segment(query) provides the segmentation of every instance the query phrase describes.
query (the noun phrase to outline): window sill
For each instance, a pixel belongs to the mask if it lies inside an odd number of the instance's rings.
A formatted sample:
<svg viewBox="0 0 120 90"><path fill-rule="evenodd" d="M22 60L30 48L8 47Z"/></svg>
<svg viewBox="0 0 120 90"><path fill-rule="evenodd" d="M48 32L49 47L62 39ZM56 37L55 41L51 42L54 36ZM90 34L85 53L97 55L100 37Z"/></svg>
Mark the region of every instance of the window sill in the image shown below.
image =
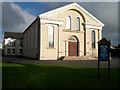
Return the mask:
<svg viewBox="0 0 120 90"><path fill-rule="evenodd" d="M98 50L96 48L92 48L91 50Z"/></svg>
<svg viewBox="0 0 120 90"><path fill-rule="evenodd" d="M51 47L52 48L47 47L45 48L50 49L55 49L57 48L53 48Z"/></svg>

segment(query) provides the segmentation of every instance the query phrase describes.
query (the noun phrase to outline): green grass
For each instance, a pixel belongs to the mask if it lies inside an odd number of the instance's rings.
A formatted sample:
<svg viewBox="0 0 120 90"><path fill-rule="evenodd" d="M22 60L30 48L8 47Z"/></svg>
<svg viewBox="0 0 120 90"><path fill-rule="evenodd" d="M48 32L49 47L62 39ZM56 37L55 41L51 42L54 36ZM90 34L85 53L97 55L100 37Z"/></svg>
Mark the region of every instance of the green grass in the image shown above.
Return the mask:
<svg viewBox="0 0 120 90"><path fill-rule="evenodd" d="M70 65L60 65L36 64L19 64L3 63L2 70L3 68L2 75L2 84L3 88L118 88L118 69L113 68L112 70L111 68L111 76L109 79L107 76L107 69L103 68L100 69L100 78L97 78L97 68L95 67L89 67Z"/></svg>

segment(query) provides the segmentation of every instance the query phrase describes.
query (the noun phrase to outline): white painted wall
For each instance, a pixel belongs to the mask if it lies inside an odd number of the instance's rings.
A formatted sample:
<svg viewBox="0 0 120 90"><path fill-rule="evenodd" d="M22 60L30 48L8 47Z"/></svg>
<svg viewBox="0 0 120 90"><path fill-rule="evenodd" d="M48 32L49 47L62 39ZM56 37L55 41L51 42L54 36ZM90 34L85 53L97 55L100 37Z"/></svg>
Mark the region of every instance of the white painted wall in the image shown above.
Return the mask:
<svg viewBox="0 0 120 90"><path fill-rule="evenodd" d="M20 49L22 49L22 46L20 46L20 40L10 38L6 38L4 41L4 55L23 55L20 53ZM11 42L10 46L8 46L8 42L10 41ZM13 46L13 44L11 43L15 42L15 46ZM15 53L13 53L13 51L11 50L15 49ZM10 53L8 53L8 49L10 49Z"/></svg>

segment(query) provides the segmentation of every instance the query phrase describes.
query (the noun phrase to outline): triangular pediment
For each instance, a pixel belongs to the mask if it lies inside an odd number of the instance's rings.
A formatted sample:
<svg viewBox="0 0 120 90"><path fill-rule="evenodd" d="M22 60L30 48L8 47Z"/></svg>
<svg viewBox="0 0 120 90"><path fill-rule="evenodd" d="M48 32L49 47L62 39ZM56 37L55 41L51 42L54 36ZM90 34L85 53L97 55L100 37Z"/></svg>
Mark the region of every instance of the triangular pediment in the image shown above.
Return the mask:
<svg viewBox="0 0 120 90"><path fill-rule="evenodd" d="M106 38L102 38L98 43L99 44L104 44L109 45L110 44L110 40L109 42Z"/></svg>
<svg viewBox="0 0 120 90"><path fill-rule="evenodd" d="M91 14L86 10L78 4L77 3L73 3L68 5L52 10L47 12L39 15L40 18L49 16L51 14L57 13L57 12L65 10L68 10L72 9L70 10L75 9L82 12L83 14L84 12L84 15L88 16L94 21L97 23L98 23L98 25L102 26L103 28L104 24L94 16ZM87 22L86 21L86 23L87 23Z"/></svg>

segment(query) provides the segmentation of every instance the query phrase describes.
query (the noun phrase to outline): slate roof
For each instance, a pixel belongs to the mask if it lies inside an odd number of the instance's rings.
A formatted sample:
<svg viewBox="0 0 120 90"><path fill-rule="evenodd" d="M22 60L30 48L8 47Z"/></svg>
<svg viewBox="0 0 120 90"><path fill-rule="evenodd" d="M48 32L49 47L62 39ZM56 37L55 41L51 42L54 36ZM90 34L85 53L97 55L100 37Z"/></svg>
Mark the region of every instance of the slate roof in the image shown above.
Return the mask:
<svg viewBox="0 0 120 90"><path fill-rule="evenodd" d="M22 39L23 38L23 34L19 32L5 32L4 37L5 38L10 38L8 37L15 39Z"/></svg>

